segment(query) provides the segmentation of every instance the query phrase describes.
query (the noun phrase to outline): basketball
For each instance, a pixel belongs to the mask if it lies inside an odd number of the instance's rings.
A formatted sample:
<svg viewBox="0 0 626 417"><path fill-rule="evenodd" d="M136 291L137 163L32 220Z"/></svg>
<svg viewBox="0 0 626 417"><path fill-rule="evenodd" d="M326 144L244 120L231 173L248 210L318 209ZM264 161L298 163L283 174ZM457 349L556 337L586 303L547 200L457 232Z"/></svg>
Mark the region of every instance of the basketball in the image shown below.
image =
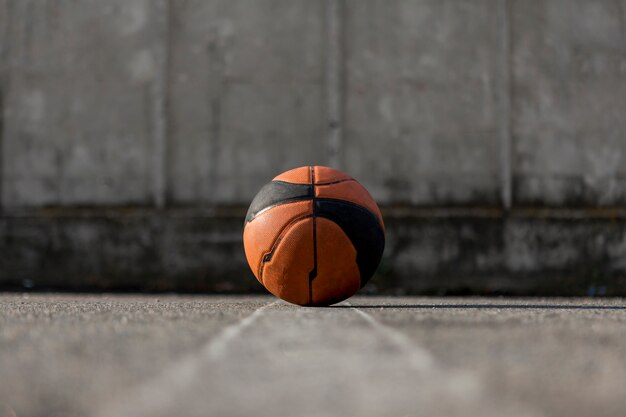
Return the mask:
<svg viewBox="0 0 626 417"><path fill-rule="evenodd" d="M320 166L299 167L279 175L261 189L252 202L245 219L244 236L244 248L248 263L259 282L272 294L291 303L304 306L327 306L349 298L365 285L374 273L380 261L385 245L384 225L381 213L376 203L365 188L353 178L336 169Z"/></svg>

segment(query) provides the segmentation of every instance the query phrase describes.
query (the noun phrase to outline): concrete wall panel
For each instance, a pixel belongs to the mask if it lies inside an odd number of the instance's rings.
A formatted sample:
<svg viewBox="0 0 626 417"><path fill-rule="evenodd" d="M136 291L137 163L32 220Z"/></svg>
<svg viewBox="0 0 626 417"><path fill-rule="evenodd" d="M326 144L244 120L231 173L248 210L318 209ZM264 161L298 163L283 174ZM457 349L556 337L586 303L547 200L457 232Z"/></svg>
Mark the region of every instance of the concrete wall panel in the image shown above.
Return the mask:
<svg viewBox="0 0 626 417"><path fill-rule="evenodd" d="M516 187L515 196L517 204L580 205L613 205L626 203L626 39L625 34L626 2L622 0L565 0L531 1L513 0L512 17L513 29L513 129Z"/></svg>
<svg viewBox="0 0 626 417"><path fill-rule="evenodd" d="M451 203L495 203L498 199L499 171L497 90L500 82L497 69L500 58L497 0L449 1L410 1L348 0L346 15L346 102L345 167L366 184L380 201L386 203L444 204Z"/></svg>
<svg viewBox="0 0 626 417"><path fill-rule="evenodd" d="M147 0L69 1L12 0L10 4L6 37L10 45L6 91L4 95L4 202L8 207L39 205L148 203L151 194L150 165L152 124L151 91L155 73L154 50L160 40L152 24L154 3Z"/></svg>
<svg viewBox="0 0 626 417"><path fill-rule="evenodd" d="M245 204L272 175L295 166L339 160L338 165L362 181L382 204L451 205L499 205L506 188L507 165L513 165L515 205L623 205L626 201L626 45L624 25L626 0L549 0L538 2L515 0L394 0L296 1L168 0L0 0L0 101L2 116L1 193L5 206L161 204L163 197L172 205ZM512 161L502 157L502 145L511 119ZM336 135L328 138L329 119L344 114ZM341 68L343 82L329 82Z"/></svg>
<svg viewBox="0 0 626 417"><path fill-rule="evenodd" d="M3 155L4 145L4 121L5 117L4 108L5 95L8 84L6 80L7 66L9 45L7 40L8 28L8 22L9 4L8 0L0 0L0 214L3 209L3 164L4 160Z"/></svg>
<svg viewBox="0 0 626 417"><path fill-rule="evenodd" d="M172 8L170 99L169 193L172 203L240 203L249 201L263 184L280 172L293 167L324 162L324 103L323 98L324 39L323 2L306 0L268 0L249 2L235 2L228 0L174 1Z"/></svg>

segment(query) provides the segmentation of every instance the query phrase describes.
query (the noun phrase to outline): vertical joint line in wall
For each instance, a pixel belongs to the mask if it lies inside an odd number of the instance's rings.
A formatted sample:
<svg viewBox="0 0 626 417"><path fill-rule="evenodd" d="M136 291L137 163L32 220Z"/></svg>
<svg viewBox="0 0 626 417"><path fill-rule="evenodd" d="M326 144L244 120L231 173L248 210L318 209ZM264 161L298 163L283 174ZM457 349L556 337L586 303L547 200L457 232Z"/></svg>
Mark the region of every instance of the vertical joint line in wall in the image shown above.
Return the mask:
<svg viewBox="0 0 626 417"><path fill-rule="evenodd" d="M0 68L0 215L3 211L4 205L3 189L4 177L4 116L5 118L4 109L4 76L3 72L7 68Z"/></svg>
<svg viewBox="0 0 626 417"><path fill-rule="evenodd" d="M620 13L620 17L622 33L622 42L623 52L625 56L626 54L626 0L622 0L617 3Z"/></svg>
<svg viewBox="0 0 626 417"><path fill-rule="evenodd" d="M343 79L344 73L343 69L344 51L343 23L344 11L344 0L325 0L326 26L326 54L325 79L326 111L327 151L328 165L336 167L341 166L341 152L343 136L343 124L344 84Z"/></svg>
<svg viewBox="0 0 626 417"><path fill-rule="evenodd" d="M155 77L152 84L152 102L153 148L152 174L153 184L153 203L158 208L165 208L167 189L167 148L168 126L168 84L170 41L170 0L160 0L159 2L155 2L158 32L155 55L156 55L156 68Z"/></svg>
<svg viewBox="0 0 626 417"><path fill-rule="evenodd" d="M225 76L225 68L226 64L225 60L226 40L221 36L218 28L213 27L210 33L210 41L208 45L209 70L207 75L209 78L208 99L210 111L209 117L210 123L208 131L208 151L207 160L209 164L208 171L208 186L203 185L203 189L207 189L209 193L207 196L204 191L199 194L205 196L207 202L211 204L215 203L217 199L217 192L219 175L220 141L222 126L222 98L227 84L227 80Z"/></svg>
<svg viewBox="0 0 626 417"><path fill-rule="evenodd" d="M8 77L10 64L9 61L9 25L10 5L6 2L0 2L0 5L4 8L0 12L0 43L0 215L4 209L4 155L5 121L5 97L8 86Z"/></svg>
<svg viewBox="0 0 626 417"><path fill-rule="evenodd" d="M511 114L512 86L511 79L512 75L511 52L511 0L500 0L498 3L498 21L500 60L498 64L499 72L498 101L499 105L499 124L500 172L500 192L501 203L504 209L508 211L512 206L513 198L512 157L512 137Z"/></svg>

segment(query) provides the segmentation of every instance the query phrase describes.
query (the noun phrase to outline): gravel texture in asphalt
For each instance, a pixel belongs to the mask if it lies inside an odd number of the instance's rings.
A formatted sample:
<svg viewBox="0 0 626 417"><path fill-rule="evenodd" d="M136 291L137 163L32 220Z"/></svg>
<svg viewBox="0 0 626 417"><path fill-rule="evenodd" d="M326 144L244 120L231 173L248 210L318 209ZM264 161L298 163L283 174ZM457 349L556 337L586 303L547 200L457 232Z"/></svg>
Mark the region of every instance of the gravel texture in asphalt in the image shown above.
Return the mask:
<svg viewBox="0 0 626 417"><path fill-rule="evenodd" d="M460 416L626 416L626 299L537 299L484 298L356 297L331 308L302 308L268 297L239 297L148 295L0 294L0 417L220 416L290 417L351 416L367 417Z"/></svg>

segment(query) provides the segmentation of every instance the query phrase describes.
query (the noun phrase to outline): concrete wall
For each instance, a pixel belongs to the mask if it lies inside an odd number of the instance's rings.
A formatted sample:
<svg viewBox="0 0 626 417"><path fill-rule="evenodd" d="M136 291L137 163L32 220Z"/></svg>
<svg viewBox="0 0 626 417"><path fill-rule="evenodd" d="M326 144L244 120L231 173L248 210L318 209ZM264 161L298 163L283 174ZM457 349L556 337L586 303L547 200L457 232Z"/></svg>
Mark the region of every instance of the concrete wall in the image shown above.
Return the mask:
<svg viewBox="0 0 626 417"><path fill-rule="evenodd" d="M60 205L145 204L151 201L152 189L151 160L154 147L155 112L154 108L155 92L154 84L159 68L154 65L156 51L162 47L156 20L159 10L149 1L8 1L2 3L5 19L2 29L4 33L3 82L1 87L3 100L3 202L5 207Z"/></svg>
<svg viewBox="0 0 626 417"><path fill-rule="evenodd" d="M216 1L171 1L170 12L170 55L168 85L170 95L169 108L167 195L171 204L242 203L249 201L262 185L278 173L296 166L325 162L324 132L324 2L305 0L239 1L220 0Z"/></svg>
<svg viewBox="0 0 626 417"><path fill-rule="evenodd" d="M381 202L435 205L460 204L499 204L500 162L499 122L504 117L498 96L506 87L500 66L500 39L499 0L444 1L355 1L347 1L345 16L346 112L344 160L346 169L367 184Z"/></svg>
<svg viewBox="0 0 626 417"><path fill-rule="evenodd" d="M626 202L626 0L18 0L0 0L0 271L0 285L32 280L81 288L100 281L124 288L124 277L150 278L150 288L194 288L200 270L219 271L233 289L248 289L247 280L231 278L245 270L235 214L243 211L260 186L281 171L300 165L319 164L340 167L362 181L390 216L389 242L404 242L409 229L431 237L388 248L381 288L433 289L459 259L431 249L437 246L463 248L464 276L526 276L550 270L563 276L626 276L626 248L623 243ZM483 223L472 207L490 207L490 228L483 246L463 246L465 230L480 232ZM569 255L546 250L553 260L527 256L560 235L574 246ZM140 245L119 256L115 243L129 210L134 216L123 240ZM595 240L600 232L612 242L594 252L581 248L576 239ZM589 255L595 270L581 269L576 257ZM471 281L478 291L488 290L487 281ZM410 282L411 276L429 277L422 286ZM132 268L105 266L120 259ZM452 216L447 209L423 212L425 207L455 208ZM572 229L559 227L563 218L571 219ZM431 215L433 230L421 225ZM166 231L158 228L159 222L174 225ZM181 253L173 242L188 242ZM525 210L551 206L552 212ZM189 250L192 243L208 253ZM570 208L585 209L572 216ZM224 285L203 286L215 290Z"/></svg>
<svg viewBox="0 0 626 417"><path fill-rule="evenodd" d="M520 204L545 204L557 206L626 205L626 2L610 0L585 1L552 0L547 1L514 1L511 9L512 43L512 129L515 146L513 155L516 183L515 191L516 199Z"/></svg>
<svg viewBox="0 0 626 417"><path fill-rule="evenodd" d="M347 170L363 182L380 202L425 205L499 205L503 199L521 205L622 205L626 203L626 53L624 0L472 0L468 1L414 0L272 0L252 1L134 0L80 1L0 0L2 63L2 200L6 208L56 205L245 204L262 184L279 171L303 164L332 164Z"/></svg>

